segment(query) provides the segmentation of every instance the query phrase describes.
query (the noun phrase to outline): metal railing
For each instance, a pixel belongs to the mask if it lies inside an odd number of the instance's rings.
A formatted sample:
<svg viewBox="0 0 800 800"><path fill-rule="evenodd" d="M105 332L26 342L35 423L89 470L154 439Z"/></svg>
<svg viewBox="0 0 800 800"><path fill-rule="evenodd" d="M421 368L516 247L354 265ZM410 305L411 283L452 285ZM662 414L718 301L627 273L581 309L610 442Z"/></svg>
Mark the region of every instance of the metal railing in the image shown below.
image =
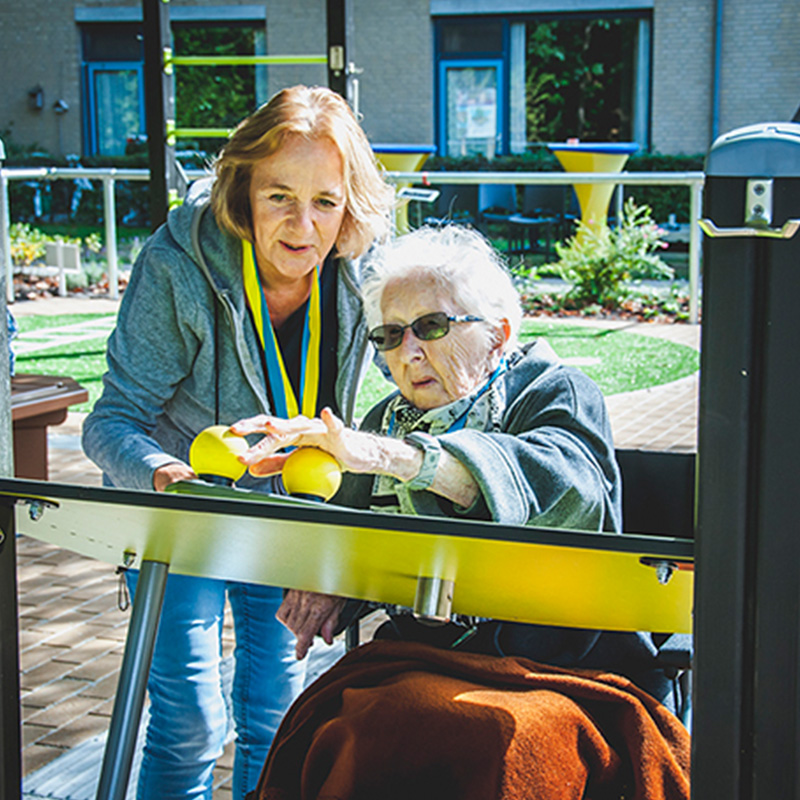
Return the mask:
<svg viewBox="0 0 800 800"><path fill-rule="evenodd" d="M424 172L386 172L387 179L394 184L403 184L423 182L433 184L517 184L564 185L598 183L613 183L622 186L644 185L687 186L690 192L689 290L690 294L690 322L696 324L698 319L701 239L701 232L698 223L702 207L702 197L705 175L701 172L621 172L617 173L537 172ZM6 264L0 266L6 270L8 301L13 303L13 271L9 243L9 217L8 184L9 180L100 180L103 184L105 239L108 268L109 294L112 299L119 298L115 182L121 180L149 181L149 169L99 168L67 168L55 167L15 168L5 167L0 170L0 238ZM201 170L186 170L187 178L196 179L208 174Z"/></svg>
<svg viewBox="0 0 800 800"><path fill-rule="evenodd" d="M701 232L698 222L700 218L705 177L704 172L623 172L607 173L593 172L589 173L569 172L428 172L424 171L418 172L388 172L385 177L395 184L419 183L432 184L469 184L562 185L613 183L621 187L639 185L686 186L690 192L689 246L688 251L689 295L689 314L691 324L697 324L699 317L699 295L701 264ZM622 205L623 191L618 193L618 212Z"/></svg>

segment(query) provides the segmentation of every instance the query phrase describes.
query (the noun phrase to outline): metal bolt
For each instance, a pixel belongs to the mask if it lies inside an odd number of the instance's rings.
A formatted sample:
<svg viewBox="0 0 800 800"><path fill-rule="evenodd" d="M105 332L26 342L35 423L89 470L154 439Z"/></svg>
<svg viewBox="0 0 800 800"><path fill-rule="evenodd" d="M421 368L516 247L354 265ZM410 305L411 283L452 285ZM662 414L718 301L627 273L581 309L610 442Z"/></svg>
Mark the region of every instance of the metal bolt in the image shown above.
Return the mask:
<svg viewBox="0 0 800 800"><path fill-rule="evenodd" d="M659 561L655 566L657 580L663 585L666 585L670 580L675 569L675 565L667 561Z"/></svg>
<svg viewBox="0 0 800 800"><path fill-rule="evenodd" d="M758 183L753 186L753 193L758 196L763 195L765 191L765 187L762 183Z"/></svg>
<svg viewBox="0 0 800 800"><path fill-rule="evenodd" d="M42 518L45 509L45 505L43 502L36 500L31 500L29 503L29 516L32 521L36 522Z"/></svg>

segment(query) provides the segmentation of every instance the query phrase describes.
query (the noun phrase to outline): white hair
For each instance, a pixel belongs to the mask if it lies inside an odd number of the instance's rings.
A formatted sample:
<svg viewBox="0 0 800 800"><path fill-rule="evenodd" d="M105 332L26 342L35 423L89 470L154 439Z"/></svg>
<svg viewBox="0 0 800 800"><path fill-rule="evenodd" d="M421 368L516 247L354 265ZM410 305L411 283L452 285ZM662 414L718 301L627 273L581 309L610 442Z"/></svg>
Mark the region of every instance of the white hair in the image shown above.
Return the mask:
<svg viewBox="0 0 800 800"><path fill-rule="evenodd" d="M385 247L368 275L362 288L368 325L370 329L383 323L381 305L384 291L390 282L411 278L433 279L464 313L483 317L492 327L499 328L503 319L508 320L510 334L503 350L510 351L516 347L522 314L519 298L503 259L486 238L475 230L452 224L440 227L424 227L400 237Z"/></svg>

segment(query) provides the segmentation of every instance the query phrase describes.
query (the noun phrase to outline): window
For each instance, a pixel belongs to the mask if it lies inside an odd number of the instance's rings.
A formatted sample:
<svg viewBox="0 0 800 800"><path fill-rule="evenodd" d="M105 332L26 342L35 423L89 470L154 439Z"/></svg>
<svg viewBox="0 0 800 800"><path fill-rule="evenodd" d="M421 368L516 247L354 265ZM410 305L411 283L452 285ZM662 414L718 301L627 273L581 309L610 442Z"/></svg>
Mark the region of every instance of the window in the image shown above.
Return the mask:
<svg viewBox="0 0 800 800"><path fill-rule="evenodd" d="M89 152L93 154L113 156L125 154L129 144L144 136L144 112L143 71L142 62L99 62L86 65L85 75L89 113L88 137L89 141Z"/></svg>
<svg viewBox="0 0 800 800"><path fill-rule="evenodd" d="M258 104L264 101L265 67L244 66L226 67L175 67L175 97L176 125L180 128L232 128L256 109ZM246 24L173 23L172 30L175 56L194 55L225 56L263 54L265 50L264 26L259 29ZM202 155L214 154L224 141L215 137L179 141L179 150L192 150Z"/></svg>
<svg viewBox="0 0 800 800"><path fill-rule="evenodd" d="M464 156L482 154L491 159L497 151L502 151L502 60L475 60L471 61L442 61L441 65L444 106L441 116L443 130L440 138L446 143L445 151L448 156Z"/></svg>
<svg viewBox="0 0 800 800"><path fill-rule="evenodd" d="M83 55L83 101L85 149L88 154L113 156L125 154L129 142L141 138L145 131L143 69L143 51L139 24L90 24L82 27Z"/></svg>
<svg viewBox="0 0 800 800"><path fill-rule="evenodd" d="M529 22L526 26L526 80L527 140L533 142L564 141L571 136L588 141L631 141L633 128L633 94L636 40L639 23L635 18L609 19L598 18L578 19L565 19Z"/></svg>
<svg viewBox="0 0 800 800"><path fill-rule="evenodd" d="M90 155L119 156L140 148L146 133L144 101L143 50L141 24L136 22L82 24L84 151ZM175 67L175 104L178 128L231 128L266 99L266 67L237 66L233 67ZM222 23L172 21L173 49L176 55L248 55L265 53L265 25L234 21ZM199 152L201 156L215 153L222 141L215 138L196 139L179 141L179 150Z"/></svg>
<svg viewBox="0 0 800 800"><path fill-rule="evenodd" d="M436 22L437 96L437 134L440 154L452 156L484 155L488 158L509 152L520 153L541 143L577 138L586 141L635 141L646 150L649 138L650 90L650 11L643 10L600 13L518 14L501 17L442 17Z"/></svg>

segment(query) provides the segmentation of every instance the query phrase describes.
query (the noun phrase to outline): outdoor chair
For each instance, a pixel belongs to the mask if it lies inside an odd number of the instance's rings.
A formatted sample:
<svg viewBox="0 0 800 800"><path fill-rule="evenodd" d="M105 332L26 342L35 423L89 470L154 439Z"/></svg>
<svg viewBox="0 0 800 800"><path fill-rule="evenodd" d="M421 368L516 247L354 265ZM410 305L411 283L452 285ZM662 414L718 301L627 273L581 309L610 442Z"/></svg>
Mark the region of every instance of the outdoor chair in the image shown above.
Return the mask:
<svg viewBox="0 0 800 800"><path fill-rule="evenodd" d="M508 221L517 211L517 194L516 187L512 184L480 184L478 191L478 225L484 234L488 235L490 225L495 225L501 237L508 238Z"/></svg>
<svg viewBox="0 0 800 800"><path fill-rule="evenodd" d="M566 225L568 218L566 210L566 187L558 185L544 185L526 184L523 189L522 212L509 217L509 251L516 253L538 253L553 254L553 242L566 237Z"/></svg>
<svg viewBox="0 0 800 800"><path fill-rule="evenodd" d="M696 455L691 453L627 450L617 449L616 454L622 476L623 492L623 532L690 539L694 539L694 507ZM658 650L660 663L672 681L675 691L675 706L679 717L689 729L691 709L691 665L693 650L693 638L688 634L653 633L654 643Z"/></svg>
<svg viewBox="0 0 800 800"><path fill-rule="evenodd" d="M476 226L478 219L478 185L455 185L445 184L436 186L440 193L436 201L434 214L424 218L424 224L439 226L451 223L472 226Z"/></svg>

